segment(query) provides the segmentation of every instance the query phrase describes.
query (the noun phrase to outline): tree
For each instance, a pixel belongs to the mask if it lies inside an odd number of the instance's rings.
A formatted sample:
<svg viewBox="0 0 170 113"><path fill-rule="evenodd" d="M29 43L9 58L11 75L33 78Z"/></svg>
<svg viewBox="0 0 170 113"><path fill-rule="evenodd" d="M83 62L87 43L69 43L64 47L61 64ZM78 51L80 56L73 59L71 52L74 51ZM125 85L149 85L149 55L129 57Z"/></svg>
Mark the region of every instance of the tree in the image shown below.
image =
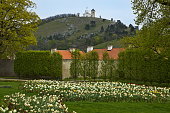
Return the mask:
<svg viewBox="0 0 170 113"><path fill-rule="evenodd" d="M130 33L136 32L135 31L135 29L132 24L129 25Z"/></svg>
<svg viewBox="0 0 170 113"><path fill-rule="evenodd" d="M170 38L169 40L170 34L170 6L166 5L162 2L160 1L166 1L164 0L132 0L134 13L137 15L136 22L136 24L141 25L143 25L141 29L137 32L136 36L124 39L125 44L131 49L127 50L119 55L119 61L118 68L120 73L121 71L121 76L126 79L135 80L149 81L164 82L166 77L169 78L169 74L167 68L168 70L169 65L170 51ZM141 73L144 72L145 76Z"/></svg>
<svg viewBox="0 0 170 113"><path fill-rule="evenodd" d="M110 58L108 52L104 52L103 55L103 59L101 63L101 74L104 78L105 82L108 77L111 81L113 78L113 77L115 69L115 64L114 59Z"/></svg>
<svg viewBox="0 0 170 113"><path fill-rule="evenodd" d="M168 0L155 0L153 1L159 3L163 5L170 6L170 1Z"/></svg>
<svg viewBox="0 0 170 113"><path fill-rule="evenodd" d="M16 52L25 49L28 45L35 44L36 44L36 39L34 35L35 30L37 29L37 25L39 24L40 20L40 19L36 13L32 12L31 9L34 8L35 8L35 3L29 0L1 0L0 3L0 45L0 58L10 56L12 57L15 53Z"/></svg>
<svg viewBox="0 0 170 113"><path fill-rule="evenodd" d="M71 53L72 55L72 61L70 67L70 72L72 77L76 80L79 74L80 68L80 54L79 50L76 49L76 50Z"/></svg>
<svg viewBox="0 0 170 113"><path fill-rule="evenodd" d="M109 55L108 52L104 52L103 55L103 59L101 63L101 76L103 76L105 81L106 81L108 73L108 62L110 58L109 59Z"/></svg>
<svg viewBox="0 0 170 113"><path fill-rule="evenodd" d="M86 57L87 57L85 53L84 55L81 55L80 60L80 75L83 76L84 81L85 81L88 75L87 76L87 72L88 66L87 68L88 62L88 61Z"/></svg>
<svg viewBox="0 0 170 113"><path fill-rule="evenodd" d="M100 31L101 33L104 32L104 27L102 25Z"/></svg>
<svg viewBox="0 0 170 113"><path fill-rule="evenodd" d="M167 0L146 0L148 1L142 0L134 0L132 1L133 5L133 8L134 12L137 16L136 21L137 24L143 24L143 25L142 29L138 32L136 38L132 39L129 39L130 43L134 45L132 46L138 48L141 47L148 48L154 51L156 54L161 55L169 53L170 41L169 36L170 38L170 13L169 15L170 10L169 1Z"/></svg>
<svg viewBox="0 0 170 113"><path fill-rule="evenodd" d="M92 51L87 53L86 54L86 58L88 63L87 67L88 67L87 71L87 75L95 81L96 78L98 74L98 66L99 64L98 63L99 57L97 52L96 51Z"/></svg>
<svg viewBox="0 0 170 113"><path fill-rule="evenodd" d="M85 25L85 30L89 30L90 29L90 25L88 24Z"/></svg>
<svg viewBox="0 0 170 113"><path fill-rule="evenodd" d="M143 24L145 25L154 21L158 20L162 18L168 18L170 21L169 17L170 19L170 13L169 15L170 9L170 1L168 0L132 0L133 7L132 8L134 12L134 14L136 14L137 15L136 20L136 24Z"/></svg>
<svg viewBox="0 0 170 113"><path fill-rule="evenodd" d="M167 26L167 21L163 21L161 20L156 22L150 23L146 28L146 26L141 29L141 30L137 32L136 36L127 38L127 37L122 40L127 47L136 48L140 48L149 49L155 52L155 54L160 55L158 56L162 55L167 56L170 50L170 32L169 26Z"/></svg>
<svg viewBox="0 0 170 113"><path fill-rule="evenodd" d="M95 27L96 25L96 21L90 21L90 25L91 27Z"/></svg>

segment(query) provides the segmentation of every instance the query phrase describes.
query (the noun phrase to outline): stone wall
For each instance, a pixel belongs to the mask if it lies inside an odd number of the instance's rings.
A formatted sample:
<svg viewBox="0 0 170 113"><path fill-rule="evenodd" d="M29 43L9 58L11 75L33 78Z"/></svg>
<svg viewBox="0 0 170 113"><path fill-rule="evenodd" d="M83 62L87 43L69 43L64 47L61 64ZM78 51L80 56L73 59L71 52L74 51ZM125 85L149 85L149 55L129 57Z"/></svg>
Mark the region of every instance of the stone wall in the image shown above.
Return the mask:
<svg viewBox="0 0 170 113"><path fill-rule="evenodd" d="M14 72L14 67L13 69L14 61L12 60L0 60L0 76L17 76ZM70 71L70 67L71 63L72 60L63 60L62 67L62 79L68 78L71 77ZM101 61L99 61L99 67L98 71L100 71L101 65ZM117 65L117 61L116 60L115 65ZM100 74L97 75L100 76Z"/></svg>
<svg viewBox="0 0 170 113"><path fill-rule="evenodd" d="M14 72L14 67L13 69L14 65L14 61L12 60L0 60L0 74L1 78L3 75L3 77L8 76L6 77L11 76L17 76Z"/></svg>
<svg viewBox="0 0 170 113"><path fill-rule="evenodd" d="M72 60L63 60L62 67L62 79L71 77L70 71L70 67L71 63Z"/></svg>

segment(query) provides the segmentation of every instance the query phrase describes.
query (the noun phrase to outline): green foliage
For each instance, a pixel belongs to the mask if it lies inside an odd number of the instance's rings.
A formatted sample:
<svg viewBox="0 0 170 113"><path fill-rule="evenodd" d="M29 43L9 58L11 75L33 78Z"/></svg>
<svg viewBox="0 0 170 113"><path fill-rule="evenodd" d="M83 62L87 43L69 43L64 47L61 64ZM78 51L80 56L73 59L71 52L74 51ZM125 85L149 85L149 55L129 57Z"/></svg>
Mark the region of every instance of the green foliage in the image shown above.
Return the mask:
<svg viewBox="0 0 170 113"><path fill-rule="evenodd" d="M35 7L35 5L32 1L28 0L1 0L0 3L0 15L1 13L0 20L0 57L6 58L7 57L13 58L14 54L18 51L25 49L28 45L34 45L36 44L36 40L34 34L37 28L38 23L39 25L40 18L34 12L30 11L29 10Z"/></svg>
<svg viewBox="0 0 170 113"><path fill-rule="evenodd" d="M113 45L113 48L123 48L125 46L121 43L121 39L117 39L109 41L102 43L101 43L93 47L97 49L106 48L110 45Z"/></svg>
<svg viewBox="0 0 170 113"><path fill-rule="evenodd" d="M57 78L61 78L62 74L62 57L58 53L54 53L52 54L48 51L25 51L23 52L19 52L16 54L16 58L14 62L14 69L15 73L22 77L31 78L37 78L48 77Z"/></svg>
<svg viewBox="0 0 170 113"><path fill-rule="evenodd" d="M107 76L108 72L108 61L110 58L109 59L109 55L106 51L104 54L103 52L103 60L101 62L101 76L103 76L106 82L106 79L108 75Z"/></svg>
<svg viewBox="0 0 170 113"><path fill-rule="evenodd" d="M120 39L125 36L133 36L134 32L130 33L129 27L127 27L122 23L120 21L115 23L115 22L109 20L105 20L104 23L101 18L81 17L69 17L65 16L67 17L53 19L45 24L40 25L37 34L36 32L37 39L38 41L37 46L32 46L28 49L39 50L48 50L54 47L58 47L58 49L65 49L74 48L75 46L79 49L85 50L87 46L92 45L94 46L98 44L104 43L104 42L113 40ZM115 47L120 46L116 42ZM106 29L109 29L106 34ZM85 29L85 25L87 28L88 30ZM110 25L113 24L112 26Z"/></svg>
<svg viewBox="0 0 170 113"><path fill-rule="evenodd" d="M102 25L100 31L101 33L104 32L104 27Z"/></svg>
<svg viewBox="0 0 170 113"><path fill-rule="evenodd" d="M90 21L90 25L91 27L95 27L96 25L96 21Z"/></svg>
<svg viewBox="0 0 170 113"><path fill-rule="evenodd" d="M79 67L80 71L80 76L82 76L85 81L88 76L87 73L88 68L87 65L88 67L88 62L86 54L82 55L81 54L80 61L80 69Z"/></svg>
<svg viewBox="0 0 170 113"><path fill-rule="evenodd" d="M72 77L72 78L77 79L77 78L79 74L80 68L79 70L80 66L80 51L76 49L76 50L71 53L72 55L72 61L70 67L70 73Z"/></svg>
<svg viewBox="0 0 170 113"><path fill-rule="evenodd" d="M85 25L85 30L90 30L90 25L88 24Z"/></svg>
<svg viewBox="0 0 170 113"><path fill-rule="evenodd" d="M142 24L144 25L140 32L137 34L136 39L131 40L132 44L136 47L140 47L149 48L158 54L164 54L168 53L170 45L170 38L169 40L170 34L170 16L169 11L170 13L169 1L167 0L154 0L156 1L150 0L146 1L142 0L132 0L134 13L137 15L136 22L138 24Z"/></svg>
<svg viewBox="0 0 170 113"><path fill-rule="evenodd" d="M76 69L74 70L77 70L79 74L79 76L83 77L84 80L88 79L87 78L95 80L97 78L98 72L99 60L97 52L93 51L89 52L80 56L78 62L77 60L78 64L78 65ZM73 62L75 62L74 60Z"/></svg>
<svg viewBox="0 0 170 113"><path fill-rule="evenodd" d="M154 21L158 20L162 18L166 18L168 19L170 18L169 11L170 13L170 8L168 4L168 3L170 4L169 0L132 0L133 7L132 8L134 12L134 14L136 14L137 15L136 20L136 24L140 24L147 25L148 23L152 23ZM163 2L167 2L167 5L163 4Z"/></svg>
<svg viewBox="0 0 170 113"><path fill-rule="evenodd" d="M91 27L96 27L96 21L92 21L94 20L90 21L90 23L85 25L85 30L90 30Z"/></svg>
<svg viewBox="0 0 170 113"><path fill-rule="evenodd" d="M159 3L160 2L154 2L150 0L149 1L137 0L133 0L133 9L135 13L137 16L136 23L139 24L143 24L143 26L141 30L133 37L125 38L123 41L125 46L129 47L130 49L120 54L119 63L119 68L118 72L119 74L119 78L130 80L138 81L151 82L162 83L166 83L170 82L170 75L169 71L170 65L169 60L170 54L170 38L169 40L170 32L170 28L169 24L170 22L169 17L170 19L169 10L170 12L170 7L167 6Z"/></svg>
<svg viewBox="0 0 170 113"><path fill-rule="evenodd" d="M169 20L165 19L161 19L154 22L153 22L149 24L148 25L143 27L140 31L137 32L136 36L127 38L127 37L122 40L124 46L132 48L138 48L149 49L157 54L157 55L166 57L168 54L170 50L170 26L166 26L169 24Z"/></svg>
<svg viewBox="0 0 170 113"><path fill-rule="evenodd" d="M103 53L103 60L101 62L101 75L102 77L103 75L105 82L108 77L111 81L112 81L115 75L115 64L114 59L110 58L108 52L104 52L106 53Z"/></svg>
<svg viewBox="0 0 170 113"><path fill-rule="evenodd" d="M154 52L149 49L129 49L131 50L126 50L126 51L119 54L119 61L118 65L119 79L124 79L137 81L152 82L165 83L169 83L170 81L170 75L169 71L170 67L170 54L166 57L158 55Z"/></svg>
<svg viewBox="0 0 170 113"><path fill-rule="evenodd" d="M91 78L95 80L98 74L98 67L99 63L98 60L99 62L99 57L97 52L93 51L86 53L86 61L88 62L87 67L87 71L86 69L87 73L87 76L88 74L89 78Z"/></svg>

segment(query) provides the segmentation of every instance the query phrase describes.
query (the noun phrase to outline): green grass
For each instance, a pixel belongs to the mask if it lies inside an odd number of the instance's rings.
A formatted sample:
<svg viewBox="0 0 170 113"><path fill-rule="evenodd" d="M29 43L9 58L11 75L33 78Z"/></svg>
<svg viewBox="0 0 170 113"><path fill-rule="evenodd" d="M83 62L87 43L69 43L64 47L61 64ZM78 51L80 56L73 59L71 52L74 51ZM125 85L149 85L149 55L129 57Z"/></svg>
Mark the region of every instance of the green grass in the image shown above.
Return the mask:
<svg viewBox="0 0 170 113"><path fill-rule="evenodd" d="M96 32L100 31L102 25L105 28L112 23L113 23L112 21L108 20L104 21L106 22L101 21L103 20L99 18L83 17L69 17L67 18L60 18L55 20L39 26L39 28L36 34L36 36L46 36L51 35L57 33L62 33L70 30L68 30L68 29L70 25L72 25L78 30L80 30L80 32L73 34L73 36L69 37L72 39L74 37L80 36L80 35L88 33ZM90 20L91 21L94 20L96 21L96 27L93 28L89 30L85 30L84 28L86 24L90 24Z"/></svg>
<svg viewBox="0 0 170 113"><path fill-rule="evenodd" d="M78 113L170 113L170 101L164 104L160 103L143 103L141 102L137 103L119 102L84 102L65 102L66 105L69 109L69 111L75 111ZM12 86L12 88L0 88L0 104L2 104L2 100L5 95L9 95L16 92L21 92L21 90L17 88L21 85L22 82L1 82L0 80L0 86ZM27 94L30 95L34 95L32 94Z"/></svg>
<svg viewBox="0 0 170 113"><path fill-rule="evenodd" d="M18 79L18 77L13 76L5 77L7 76L3 77L0 77L0 78L11 79Z"/></svg>
<svg viewBox="0 0 170 113"><path fill-rule="evenodd" d="M99 49L103 48L107 48L107 46L112 45L113 45L114 48L122 48L123 46L120 41L121 40L113 40L99 44L95 46L94 47L94 48Z"/></svg>
<svg viewBox="0 0 170 113"><path fill-rule="evenodd" d="M20 92L21 90L18 88L22 82L6 82L0 81L0 86L11 86L11 88L0 88L0 105L2 102L2 100L5 95L8 95L16 92Z"/></svg>
<svg viewBox="0 0 170 113"><path fill-rule="evenodd" d="M120 102L107 102L109 103L103 102L66 102L66 105L69 109L69 111L76 111L78 113L170 113L170 102L164 104L158 103L136 103Z"/></svg>

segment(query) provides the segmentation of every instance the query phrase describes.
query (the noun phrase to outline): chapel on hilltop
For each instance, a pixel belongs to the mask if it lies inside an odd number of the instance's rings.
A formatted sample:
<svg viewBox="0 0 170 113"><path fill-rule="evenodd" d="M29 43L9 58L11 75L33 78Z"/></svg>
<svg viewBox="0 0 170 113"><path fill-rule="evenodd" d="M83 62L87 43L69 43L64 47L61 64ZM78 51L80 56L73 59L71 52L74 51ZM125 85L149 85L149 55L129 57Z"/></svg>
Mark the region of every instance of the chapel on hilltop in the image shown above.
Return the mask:
<svg viewBox="0 0 170 113"><path fill-rule="evenodd" d="M86 9L84 15L83 13L83 17L95 17L95 12L97 12L93 9L90 11Z"/></svg>

